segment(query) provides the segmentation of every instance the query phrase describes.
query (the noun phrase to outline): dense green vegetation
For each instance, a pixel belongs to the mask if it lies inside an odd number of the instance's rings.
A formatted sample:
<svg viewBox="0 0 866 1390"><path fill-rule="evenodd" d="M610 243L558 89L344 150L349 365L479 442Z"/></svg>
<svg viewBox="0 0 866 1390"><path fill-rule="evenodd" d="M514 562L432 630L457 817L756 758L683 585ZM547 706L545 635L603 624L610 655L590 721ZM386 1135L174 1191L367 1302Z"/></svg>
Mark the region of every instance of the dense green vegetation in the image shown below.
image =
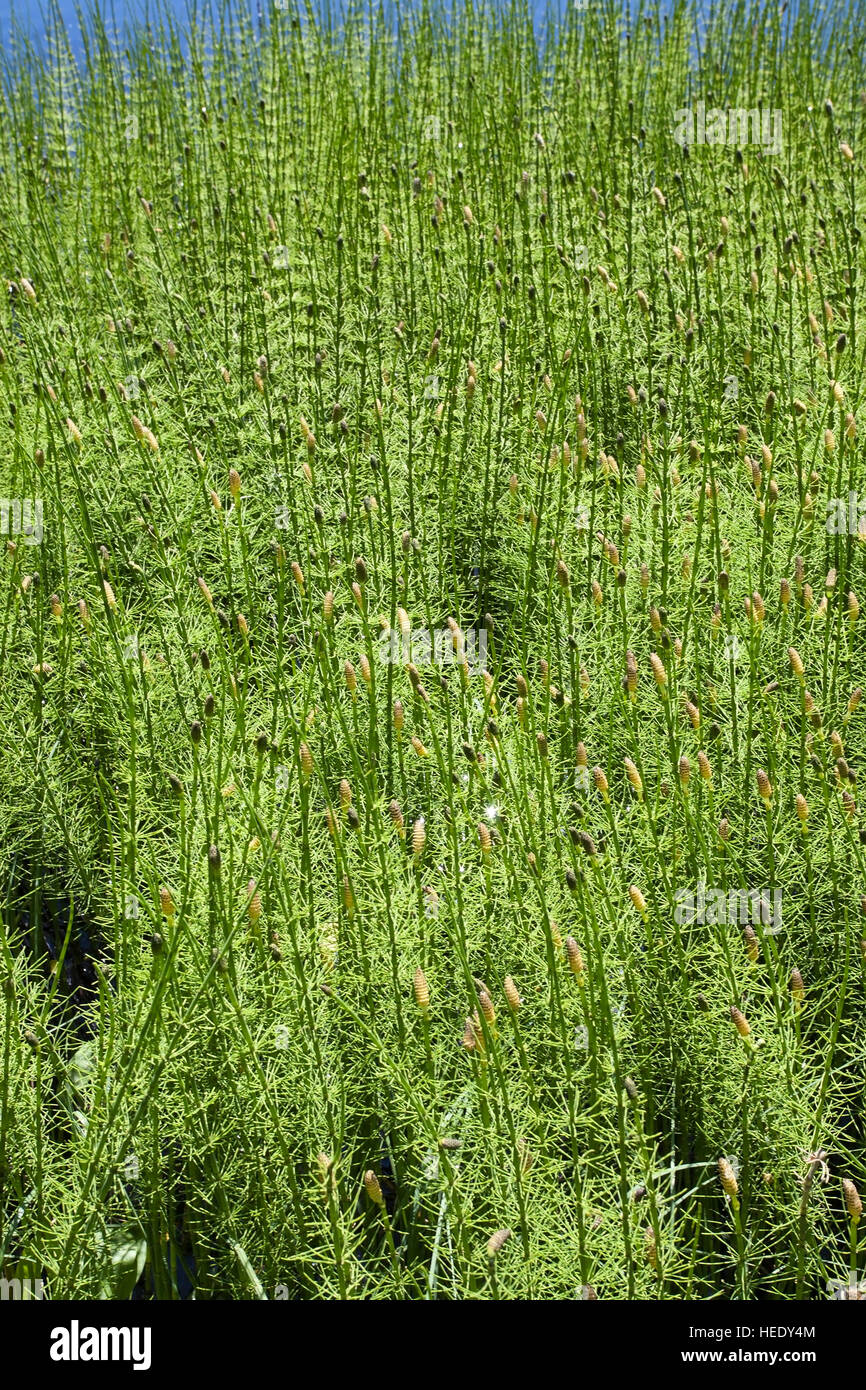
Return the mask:
<svg viewBox="0 0 866 1390"><path fill-rule="evenodd" d="M328 27L278 7L261 38L237 25L181 37L164 25L119 49L94 21L84 62L58 37L44 63L19 45L2 69L0 490L9 502L0 588L0 837L3 1065L0 1086L0 1256L5 1274L44 1276L50 1297L254 1298L826 1299L855 1277L863 1150L865 843L857 774L864 775L863 469L863 32L854 12L832 5L793 16L726 3L699 29L686 5L633 15L593 2L538 45L526 15L464 8ZM718 110L736 112L720 143L679 143L684 108L698 142ZM748 111L776 112L766 137Z"/></svg>

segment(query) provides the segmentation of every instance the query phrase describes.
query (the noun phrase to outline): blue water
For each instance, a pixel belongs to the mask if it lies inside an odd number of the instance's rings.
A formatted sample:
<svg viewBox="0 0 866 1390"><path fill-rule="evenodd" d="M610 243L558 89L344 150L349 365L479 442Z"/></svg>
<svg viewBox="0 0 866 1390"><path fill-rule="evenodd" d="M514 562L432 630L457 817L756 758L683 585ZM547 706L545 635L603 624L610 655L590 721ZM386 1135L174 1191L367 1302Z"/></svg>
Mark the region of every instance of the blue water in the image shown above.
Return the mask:
<svg viewBox="0 0 866 1390"><path fill-rule="evenodd" d="M122 34L126 26L155 19L159 13L172 15L180 26L185 27L191 14L200 22L209 11L235 16L252 16L259 25L271 11L274 0L164 0L158 5L152 0L100 0L99 7L108 31ZM0 47L4 47L14 28L18 30L38 49L44 42L47 16L50 12L62 19L74 53L82 54L80 13L89 6L81 0L0 0ZM593 0L526 0L539 36L546 21L560 17L570 2L585 7ZM326 11L337 17L345 0L312 0L311 8L318 13ZM405 11L411 7L411 0L390 0L386 8L394 12L399 8ZM475 0L476 12L496 4L498 0ZM287 8L294 9L294 0L288 0ZM305 9L305 0L300 0L300 9Z"/></svg>
<svg viewBox="0 0 866 1390"><path fill-rule="evenodd" d="M251 17L256 28L266 25L276 8L328 16L334 26L349 5L355 14L366 6L376 13L382 5L387 17L408 16L422 0L95 0L108 33L122 38L129 28L152 23L157 30L159 18L169 15L183 34L191 19L201 28L208 14L216 17L217 24ZM81 26L93 0L0 0L0 55L6 48L13 32L21 33L38 52L44 51L48 15L62 19L74 57L82 57ZM616 6L624 19L642 9L647 13L655 8L655 0L438 0L448 13L471 3L475 14L489 13L503 5L526 4L540 43L548 25L554 30L570 5L578 10L599 7L606 11ZM825 31L828 11L840 22L863 13L866 0L746 0L747 24L755 24L754 2L770 13L782 8L788 26L797 14L810 13ZM696 36L703 32L711 13L718 9L718 0L694 0ZM661 0L662 15L669 11L676 0Z"/></svg>
<svg viewBox="0 0 866 1390"><path fill-rule="evenodd" d="M0 29L5 34L9 29L10 17L14 14L15 18L28 33L37 34L44 30L44 17L47 7L43 0L4 0L0 0ZM154 8L152 3L149 7L146 0L133 0L129 1L116 4L106 3L101 7L108 13L114 13L120 21L125 14L141 17ZM80 7L80 0L57 0L51 7L58 10L69 30L77 29L77 13ZM166 8L180 20L184 19L191 7L188 0L167 0ZM233 11L255 12L269 7L244 0L232 0L228 7ZM548 8L543 0L530 0L530 8L538 24ZM565 0L558 4L551 4L550 9L555 12L563 9ZM194 7L200 14L205 8L199 0ZM477 7L483 9L483 0Z"/></svg>
<svg viewBox="0 0 866 1390"><path fill-rule="evenodd" d="M0 0L0 39L8 35L13 21L35 42L45 33L45 18L49 7L44 0ZM140 21L156 14L157 7L146 0L122 0L118 3L106 0L99 7L105 15L114 18L118 29L122 29L126 20ZM61 17L74 44L78 37L81 0L50 0L50 8ZM192 11L200 18L210 6L200 0L165 0L163 8L183 24ZM232 14L251 14L260 20L270 9L271 0L226 0L225 7ZM567 0L547 5L544 0L529 0L530 9L537 27L541 27L545 14L561 12ZM314 1L313 10L323 9L322 4ZM335 14L339 6L333 3L330 7ZM482 1L476 8L484 8Z"/></svg>

